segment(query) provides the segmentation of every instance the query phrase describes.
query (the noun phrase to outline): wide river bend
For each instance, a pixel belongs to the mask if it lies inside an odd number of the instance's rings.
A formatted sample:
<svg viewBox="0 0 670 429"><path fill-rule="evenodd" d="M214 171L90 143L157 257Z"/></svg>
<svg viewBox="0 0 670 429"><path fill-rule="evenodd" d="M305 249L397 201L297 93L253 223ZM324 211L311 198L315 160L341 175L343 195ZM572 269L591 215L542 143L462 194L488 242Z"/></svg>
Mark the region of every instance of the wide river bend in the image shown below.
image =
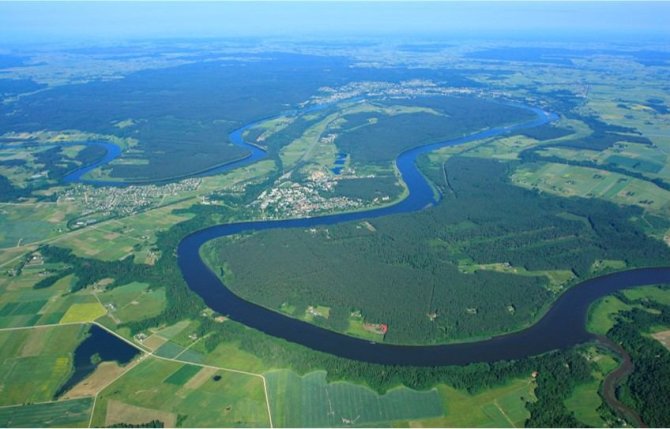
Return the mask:
<svg viewBox="0 0 670 429"><path fill-rule="evenodd" d="M297 219L243 222L213 226L188 235L179 244L177 249L178 263L184 278L190 289L199 295L210 308L236 321L270 335L303 345L312 349L351 359L381 364L425 366L453 365L521 358L557 349L562 349L595 339L585 328L588 309L591 303L601 297L622 289L637 286L670 282L670 267L636 269L609 274L582 282L561 295L539 321L524 330L476 342L421 346L374 343L334 332L284 315L240 298L227 288L202 260L199 251L203 244L213 239L246 232L283 228L310 228L421 210L437 203L433 190L415 164L418 156L437 149L510 133L542 125L557 118L537 108L525 107L534 113L534 119L519 124L489 129L466 136L411 149L400 154L396 161L398 169L409 190L407 198L391 206L365 211ZM219 174L258 161L266 156L264 151L244 141L243 134L253 123L232 132L229 137L233 143L248 150L250 155L240 160L210 169L199 174ZM71 173L65 180L104 186L126 186L131 183L88 180L82 177L91 170L109 162L120 155L119 147L109 144L103 144L109 151L101 161Z"/></svg>

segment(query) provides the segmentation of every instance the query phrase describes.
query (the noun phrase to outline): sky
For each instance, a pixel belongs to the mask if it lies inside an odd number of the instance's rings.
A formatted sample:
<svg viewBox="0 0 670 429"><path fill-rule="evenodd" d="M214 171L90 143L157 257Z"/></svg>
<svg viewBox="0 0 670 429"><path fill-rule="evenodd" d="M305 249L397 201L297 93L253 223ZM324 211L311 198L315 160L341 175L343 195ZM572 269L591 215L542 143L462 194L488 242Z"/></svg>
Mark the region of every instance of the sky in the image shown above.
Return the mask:
<svg viewBox="0 0 670 429"><path fill-rule="evenodd" d="M444 2L320 1L286 2L271 1L261 2L99 2L12 2L0 1L0 48L3 40L36 42L64 39L73 40L212 37L284 36L320 36L335 37L405 35L429 36L443 34L516 36L528 33L539 35L564 35L587 34L604 36L614 33L636 35L655 35L670 36L670 2L606 2L602 1L588 2L575 1L565 2L464 2L448 1Z"/></svg>

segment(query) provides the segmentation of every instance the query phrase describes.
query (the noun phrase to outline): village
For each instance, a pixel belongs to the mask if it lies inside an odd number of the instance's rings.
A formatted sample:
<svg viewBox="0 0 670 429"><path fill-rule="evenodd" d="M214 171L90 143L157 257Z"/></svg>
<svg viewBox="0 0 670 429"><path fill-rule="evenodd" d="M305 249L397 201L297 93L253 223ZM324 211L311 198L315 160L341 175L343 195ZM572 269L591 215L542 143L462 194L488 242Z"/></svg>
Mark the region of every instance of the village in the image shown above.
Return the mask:
<svg viewBox="0 0 670 429"><path fill-rule="evenodd" d="M429 80L415 79L396 83L372 81L350 83L339 88L325 87L320 88L321 95L315 96L303 104L323 105L349 99L361 97L383 97L404 98L422 96L451 95L468 95L477 94L480 92L472 88L454 87L448 87L440 86ZM491 96L490 92L486 95Z"/></svg>
<svg viewBox="0 0 670 429"><path fill-rule="evenodd" d="M103 218L132 215L147 209L164 203L167 198L173 199L186 193L197 190L203 181L198 178L190 178L178 182L161 185L133 185L125 187L96 187L80 184L69 187L59 193L57 203L74 203L81 206L80 216L71 227L76 229L98 221L88 216L95 215Z"/></svg>
<svg viewBox="0 0 670 429"><path fill-rule="evenodd" d="M270 219L293 217L305 217L328 212L357 209L364 206L364 202L358 199L353 199L341 196L324 197L321 192L332 192L338 181L332 176L321 171L313 171L304 183L298 183L290 180L291 174L287 174L279 178L271 189L263 191L254 203L260 209L263 218Z"/></svg>

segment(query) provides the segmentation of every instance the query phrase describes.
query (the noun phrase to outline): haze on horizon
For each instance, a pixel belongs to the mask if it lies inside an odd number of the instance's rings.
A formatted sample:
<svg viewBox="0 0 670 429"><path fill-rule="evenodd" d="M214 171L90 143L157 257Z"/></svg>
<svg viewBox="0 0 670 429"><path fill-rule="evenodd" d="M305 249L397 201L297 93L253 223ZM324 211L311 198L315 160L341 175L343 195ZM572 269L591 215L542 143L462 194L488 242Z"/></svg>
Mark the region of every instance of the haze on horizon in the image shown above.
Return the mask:
<svg viewBox="0 0 670 429"><path fill-rule="evenodd" d="M610 35L622 35L626 38L646 37L669 38L670 2L392 2L97 2L88 2L0 2L0 38L6 42L39 43L43 41L86 41L161 38L235 37L272 36L342 37L405 35L421 36L458 35L469 37L503 36L507 38L519 38L529 34L542 38L594 36L604 38Z"/></svg>

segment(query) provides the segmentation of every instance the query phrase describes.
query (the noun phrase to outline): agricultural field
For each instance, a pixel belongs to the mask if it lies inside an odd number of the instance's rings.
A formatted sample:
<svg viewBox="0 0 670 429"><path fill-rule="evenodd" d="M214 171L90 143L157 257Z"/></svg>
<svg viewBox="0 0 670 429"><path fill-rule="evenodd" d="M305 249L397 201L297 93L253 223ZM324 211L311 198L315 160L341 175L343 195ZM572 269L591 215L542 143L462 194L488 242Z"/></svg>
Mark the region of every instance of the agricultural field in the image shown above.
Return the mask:
<svg viewBox="0 0 670 429"><path fill-rule="evenodd" d="M152 250L156 235L159 231L164 230L175 224L188 219L190 215L176 215L171 212L176 209L182 207L189 207L194 203L190 201L158 208L129 217L110 220L69 234L58 240L57 245L63 247L71 249L76 256L90 257L107 261L120 259L134 254L135 261L139 263L151 262L156 256Z"/></svg>
<svg viewBox="0 0 670 429"><path fill-rule="evenodd" d="M72 304L94 302L95 298L81 293L75 294L67 294L74 276L71 275L64 277L48 288L42 289L34 289L33 285L43 278L39 272L49 265L41 265L33 269L27 266L23 268L23 273L18 278L10 276L5 273L0 274L0 321L0 328L23 327L39 324L52 324L59 323Z"/></svg>
<svg viewBox="0 0 670 429"><path fill-rule="evenodd" d="M301 377L290 370L279 370L265 373L274 425L278 427L327 427L387 425L396 421L440 416L443 412L440 396L435 389L423 392L414 391L403 387L394 389L380 395L364 386L343 382L328 383L324 371L312 372Z"/></svg>
<svg viewBox="0 0 670 429"><path fill-rule="evenodd" d="M566 197L601 198L618 204L637 205L651 212L660 214L666 217L670 217L670 192L660 188L655 184L608 171L576 166L552 163L526 165L518 168L512 176L512 182L528 189L536 189L546 192Z"/></svg>
<svg viewBox="0 0 670 429"><path fill-rule="evenodd" d="M88 427L89 419L92 411L93 397L54 402L5 407L0 407L0 426L7 427Z"/></svg>
<svg viewBox="0 0 670 429"><path fill-rule="evenodd" d="M140 320L149 317L155 316L161 312L165 306L166 299L164 288L150 289L148 284L144 283L134 282L129 284L107 289L102 292L97 294L101 302L107 309L109 313L109 317L117 324Z"/></svg>
<svg viewBox="0 0 670 429"><path fill-rule="evenodd" d="M24 246L28 244L41 242L59 235L67 231L67 216L76 211L72 204L58 204L49 202L41 203L23 203L19 204L9 203L0 203L0 253L8 248Z"/></svg>
<svg viewBox="0 0 670 429"><path fill-rule="evenodd" d="M526 379L511 380L502 386L491 388L475 394L470 394L446 385L438 386L439 394L445 410L443 417L432 419L422 420L416 423L428 427L524 427L524 423L530 414L525 407L526 402L532 402L535 398L534 393L535 383L530 377ZM409 426L413 426L412 421Z"/></svg>
<svg viewBox="0 0 670 429"><path fill-rule="evenodd" d="M85 328L81 325L70 325L57 327L32 328L0 332L0 406L51 401L58 389L70 376L73 363L72 353L84 338Z"/></svg>
<svg viewBox="0 0 670 429"><path fill-rule="evenodd" d="M147 358L99 394L93 418L93 425L101 426L124 422L139 424L154 419L164 422L166 427L174 426L199 427L211 426L224 427L238 427L269 426L268 416L262 379L260 377L223 371L208 367L200 367L152 358Z"/></svg>

